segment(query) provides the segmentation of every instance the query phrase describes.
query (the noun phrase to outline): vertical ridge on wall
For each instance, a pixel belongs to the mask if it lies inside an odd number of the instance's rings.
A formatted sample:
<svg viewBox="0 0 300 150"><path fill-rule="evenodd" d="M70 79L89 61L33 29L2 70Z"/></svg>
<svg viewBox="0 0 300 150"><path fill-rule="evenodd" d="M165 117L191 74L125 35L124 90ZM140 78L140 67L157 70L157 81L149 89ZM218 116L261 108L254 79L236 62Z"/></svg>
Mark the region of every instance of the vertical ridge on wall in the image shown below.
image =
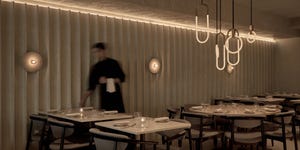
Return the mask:
<svg viewBox="0 0 300 150"><path fill-rule="evenodd" d="M15 27L15 37L20 37L15 39L15 76L16 74L15 81L15 88L16 86L15 93L15 126L16 126L15 131L15 143L17 143L15 149L24 149L23 145L25 145L27 132L24 130L27 126L26 121L27 123L27 111L25 105L26 107L26 79L27 75L23 68L22 61L23 56L26 52L26 26L23 25L26 24L26 14L25 7L22 5L15 5L14 12L15 10L15 18L14 18L16 26Z"/></svg>
<svg viewBox="0 0 300 150"><path fill-rule="evenodd" d="M0 137L1 135L0 144L0 148L3 148L2 143L3 139L2 141L3 134L2 129L3 125L2 124L3 120L2 120L4 113L1 111L3 111L2 107L4 103L3 100L2 95L3 97L2 90L2 83L3 85L2 78L2 74L0 74L0 120L1 118L0 123ZM1 57L0 63L1 61L0 66L0 70L2 73L2 67L3 69L2 64L3 64L2 61L2 54L3 56L2 47L2 43L3 37L2 39L2 34L0 36L0 59ZM2 11L3 5L1 0L0 3L0 32L2 33L3 28L1 27L3 26L2 23L3 23L2 18L3 18L2 15L3 14Z"/></svg>
<svg viewBox="0 0 300 150"><path fill-rule="evenodd" d="M71 41L70 39L71 37L70 24L71 26L70 19L70 11L60 11L61 16L60 19L61 32L60 33L61 42L60 49L60 58L63 63L61 65L61 71L60 69L61 77L61 87L62 93L61 97L62 99L61 104L62 108L71 108L71 80L70 82L71 74L70 75L71 62L70 64L71 58L70 56L71 50L70 51Z"/></svg>
<svg viewBox="0 0 300 150"><path fill-rule="evenodd" d="M2 109L1 123L2 131L1 140L2 145L2 149L15 149L14 141L15 129L14 119L10 119L15 117L15 106L14 108L15 101L15 84L14 80L15 74L14 66L15 66L14 52L15 44L14 35L15 31L13 27L15 26L14 19L14 3L1 3L2 8L1 9L1 41L2 39L1 46L1 51L2 55L1 56L1 91L2 101L1 105Z"/></svg>
<svg viewBox="0 0 300 150"><path fill-rule="evenodd" d="M80 51L81 53L80 46L80 27L79 14L77 13L71 13L70 16L70 30L71 38L71 52L70 50L71 56L71 100L71 104L72 108L80 107L79 106L78 100L81 96L81 78L80 65L82 61L81 60Z"/></svg>
<svg viewBox="0 0 300 150"><path fill-rule="evenodd" d="M26 11L27 11L26 15L27 21L26 20L27 42L27 51L34 51L39 52L39 36L38 32L39 26L38 27L39 22L38 19L37 6L32 6L26 5ZM29 73L27 77L27 101L29 105L27 105L28 114L29 113L37 112L39 108L39 99L40 89L38 85L39 85L39 73Z"/></svg>
<svg viewBox="0 0 300 150"><path fill-rule="evenodd" d="M39 22L39 37L43 37L44 38L40 38L39 45L39 50L42 57L44 61L43 62L43 63L45 67L41 69L40 74L39 83L40 83L39 87L41 87L40 89L39 102L40 100L39 106L39 110L44 110L42 111L49 110L50 108L50 96L48 91L50 88L49 67L46 66L51 65L50 62L48 64L49 52L49 9L45 8L38 8L38 12L39 16L38 17L40 21Z"/></svg>
<svg viewBox="0 0 300 150"><path fill-rule="evenodd" d="M93 60L90 54L90 45L91 45L89 33L90 32L89 25L89 20L86 14L83 14L79 13L80 25L80 31L76 31L79 32L80 32L80 39L81 57L81 71L82 77L81 75L82 90L86 90L88 88L87 86L88 80L88 76L92 61ZM86 105L90 105L91 102L93 105L93 101L95 98L95 93L86 104ZM97 92L96 89L94 93ZM78 100L80 99L79 97Z"/></svg>
<svg viewBox="0 0 300 150"><path fill-rule="evenodd" d="M1 33L0 40L0 69L1 73L0 110L1 121L0 126L0 149L25 149L28 120L28 115L43 110L72 108L78 107L81 94L86 89L90 67L97 62L90 50L90 46L96 42L101 41L108 44L107 56L118 60L126 75L126 79L122 86L122 91L126 112L140 111L144 115L153 117L166 115L166 108L171 106L178 107L188 103L208 103L212 98L230 95L251 95L271 91L273 87L274 69L274 58L275 44L261 41L257 41L253 44L246 44L241 53L241 63L237 66L232 74L217 70L215 66L214 34L206 44L196 43L194 31L175 27L163 26L153 24L81 13L50 8L0 1L0 29ZM22 65L22 57L26 51L37 51L43 56L44 65L40 71L33 73L27 73ZM148 68L149 61L153 56L161 59L162 69L159 74L151 74ZM99 107L99 92L97 88L87 102L87 106Z"/></svg>
<svg viewBox="0 0 300 150"><path fill-rule="evenodd" d="M48 7L50 16L49 15L50 21L49 20L50 28L49 26L50 30L49 29L50 35L49 33L50 37L49 45L50 43L49 50L49 69L51 82L50 83L51 90L50 91L51 109L61 109L61 103L60 105L61 99L61 92L60 83L61 79L60 72L60 62L61 64L60 57L60 31L59 16L60 18L60 10L54 9L49 9Z"/></svg>

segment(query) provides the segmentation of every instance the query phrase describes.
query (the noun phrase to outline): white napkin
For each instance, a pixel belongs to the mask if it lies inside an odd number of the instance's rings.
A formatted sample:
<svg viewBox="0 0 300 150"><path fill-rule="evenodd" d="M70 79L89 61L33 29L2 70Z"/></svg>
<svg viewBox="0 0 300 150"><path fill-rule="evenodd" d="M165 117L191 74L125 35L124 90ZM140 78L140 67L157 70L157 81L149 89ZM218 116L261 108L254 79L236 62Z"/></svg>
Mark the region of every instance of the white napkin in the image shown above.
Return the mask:
<svg viewBox="0 0 300 150"><path fill-rule="evenodd" d="M69 113L65 115L71 117L80 116L80 113Z"/></svg>
<svg viewBox="0 0 300 150"><path fill-rule="evenodd" d="M117 114L119 112L117 110L114 110L110 111L104 111L104 114Z"/></svg>
<svg viewBox="0 0 300 150"><path fill-rule="evenodd" d="M108 78L107 81L107 86L106 84L107 92L112 93L113 93L117 90L115 88L114 79L112 78Z"/></svg>
<svg viewBox="0 0 300 150"><path fill-rule="evenodd" d="M167 117L158 117L160 118L155 118L154 121L156 122L160 122L169 121L169 118Z"/></svg>

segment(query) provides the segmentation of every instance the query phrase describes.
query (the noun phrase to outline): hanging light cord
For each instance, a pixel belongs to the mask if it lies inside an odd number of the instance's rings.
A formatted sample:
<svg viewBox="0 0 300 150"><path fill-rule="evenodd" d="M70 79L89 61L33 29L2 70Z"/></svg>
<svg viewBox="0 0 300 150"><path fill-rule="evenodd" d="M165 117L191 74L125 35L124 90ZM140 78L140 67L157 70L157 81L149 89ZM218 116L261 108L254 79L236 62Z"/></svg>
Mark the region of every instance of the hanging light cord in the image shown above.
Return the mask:
<svg viewBox="0 0 300 150"><path fill-rule="evenodd" d="M251 29L250 29L252 32L253 28L253 23L252 16L253 18L252 13L253 13L252 8L253 10L252 4L252 0L250 0L250 23Z"/></svg>
<svg viewBox="0 0 300 150"><path fill-rule="evenodd" d="M218 6L219 0L216 0L216 44L218 43L217 40L218 42L217 37L218 37L217 35L219 32L218 33L219 22L219 18L218 14L219 16L219 11L217 10L219 10Z"/></svg>
<svg viewBox="0 0 300 150"><path fill-rule="evenodd" d="M234 13L234 0L232 0L232 26L233 30L235 27L234 22L235 18Z"/></svg>
<svg viewBox="0 0 300 150"><path fill-rule="evenodd" d="M253 21L253 4L252 0L250 0L250 23L249 28L250 32L249 30L247 40L250 44L251 43L255 42L255 38L252 37L256 36L256 34L254 30Z"/></svg>

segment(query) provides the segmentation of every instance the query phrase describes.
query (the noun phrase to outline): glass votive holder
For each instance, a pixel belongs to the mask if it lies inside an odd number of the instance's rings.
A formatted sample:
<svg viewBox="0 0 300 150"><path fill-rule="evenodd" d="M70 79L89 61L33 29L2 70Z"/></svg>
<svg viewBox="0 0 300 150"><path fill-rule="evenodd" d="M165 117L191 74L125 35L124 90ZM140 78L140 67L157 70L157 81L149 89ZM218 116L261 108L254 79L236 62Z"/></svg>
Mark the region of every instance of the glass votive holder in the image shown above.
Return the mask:
<svg viewBox="0 0 300 150"><path fill-rule="evenodd" d="M82 113L84 113L83 108L80 108L79 113L80 111L80 118L83 118L84 114Z"/></svg>
<svg viewBox="0 0 300 150"><path fill-rule="evenodd" d="M137 123L136 123L138 128L147 128L149 125L150 119L146 117L139 117Z"/></svg>
<svg viewBox="0 0 300 150"><path fill-rule="evenodd" d="M133 115L134 118L138 118L142 116L141 112L134 112Z"/></svg>

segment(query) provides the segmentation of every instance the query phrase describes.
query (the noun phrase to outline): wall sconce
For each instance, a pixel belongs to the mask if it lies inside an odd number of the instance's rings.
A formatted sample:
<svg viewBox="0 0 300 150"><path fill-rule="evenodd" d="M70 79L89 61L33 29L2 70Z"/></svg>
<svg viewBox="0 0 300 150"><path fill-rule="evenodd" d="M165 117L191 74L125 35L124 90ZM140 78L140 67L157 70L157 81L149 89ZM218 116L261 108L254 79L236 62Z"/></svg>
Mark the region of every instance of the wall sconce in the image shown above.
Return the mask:
<svg viewBox="0 0 300 150"><path fill-rule="evenodd" d="M234 70L234 66L233 66L229 64L227 66L227 73L231 74Z"/></svg>
<svg viewBox="0 0 300 150"><path fill-rule="evenodd" d="M161 69L161 64L160 60L156 58L152 58L149 63L149 69L151 73L155 74L159 73L159 72Z"/></svg>
<svg viewBox="0 0 300 150"><path fill-rule="evenodd" d="M39 53L31 51L32 52L27 52L23 57L23 63L24 67L27 72L35 72L39 70L40 68L41 70L42 64L43 64L41 55Z"/></svg>

